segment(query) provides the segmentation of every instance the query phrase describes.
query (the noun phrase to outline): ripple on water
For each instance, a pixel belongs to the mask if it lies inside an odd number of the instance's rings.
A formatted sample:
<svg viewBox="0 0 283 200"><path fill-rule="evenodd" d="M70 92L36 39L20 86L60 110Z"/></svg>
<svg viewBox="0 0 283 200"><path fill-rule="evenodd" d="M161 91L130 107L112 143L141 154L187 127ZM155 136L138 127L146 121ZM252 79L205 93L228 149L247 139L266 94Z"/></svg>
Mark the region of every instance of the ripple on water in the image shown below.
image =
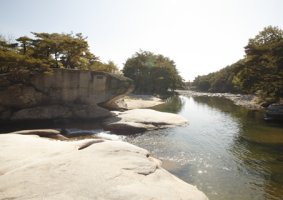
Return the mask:
<svg viewBox="0 0 283 200"><path fill-rule="evenodd" d="M155 156L162 159L165 168L182 179L190 183L195 185L206 193L210 200L234 200L238 199L253 200L283 200L283 147L273 145L282 140L283 134L283 127L263 123L258 119L262 114L256 114L234 105L230 101L217 98L198 98L198 99L182 97L183 107L177 112L189 120L189 126L149 132L148 133L127 137L126 140L132 143L147 149Z"/></svg>

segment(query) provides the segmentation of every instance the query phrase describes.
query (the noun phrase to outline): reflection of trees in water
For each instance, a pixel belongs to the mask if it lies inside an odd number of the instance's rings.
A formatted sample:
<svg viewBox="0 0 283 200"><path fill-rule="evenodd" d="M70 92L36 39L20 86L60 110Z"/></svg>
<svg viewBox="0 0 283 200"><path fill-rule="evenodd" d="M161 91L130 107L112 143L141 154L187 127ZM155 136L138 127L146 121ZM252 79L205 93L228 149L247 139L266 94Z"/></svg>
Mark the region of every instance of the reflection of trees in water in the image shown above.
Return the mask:
<svg viewBox="0 0 283 200"><path fill-rule="evenodd" d="M232 101L221 97L211 97L203 96L199 96L197 97L193 97L193 98L197 103L207 105L222 112L228 113L233 117L235 117L239 119L247 120L256 120L258 121L263 119L263 115L262 112L251 110L249 110L243 107L235 105Z"/></svg>
<svg viewBox="0 0 283 200"><path fill-rule="evenodd" d="M248 141L260 143L265 144L279 144L283 145L283 133L282 124L268 123L264 121L263 116L263 112L261 111L249 110L240 106L234 105L232 101L223 98L217 97L207 97L201 96L199 97L193 97L196 102L200 104L204 104L205 105L218 110L222 112L229 113L229 115L237 120L240 124L240 129L238 135Z"/></svg>
<svg viewBox="0 0 283 200"><path fill-rule="evenodd" d="M250 184L250 187L261 184L259 180L263 180L262 188L266 195L265 199L278 199L279 196L283 197L283 132L282 125L267 123L263 121L263 112L249 110L239 106L234 105L232 101L223 98L215 97L205 97L201 96L192 98L199 104L202 104L218 110L222 112L229 113L230 116L236 119L241 124L239 132L235 134L234 142L231 145L230 151L232 154L240 172L246 174L251 174L258 178L254 179Z"/></svg>
<svg viewBox="0 0 283 200"><path fill-rule="evenodd" d="M230 100L223 98L219 97L215 97L199 96L194 96L196 97L192 97L197 103L207 105L213 108L215 108L221 111L226 112L230 111L235 110L235 105Z"/></svg>
<svg viewBox="0 0 283 200"><path fill-rule="evenodd" d="M232 147L231 145L230 151L234 157L234 159L238 166L238 170L242 173L251 174L257 177L254 181L249 183L252 188L254 184L260 186L259 179L262 180L262 187L266 194L266 199L278 199L275 197L283 197L283 154L282 156L283 146L270 146L253 143L248 142L239 137L234 140Z"/></svg>
<svg viewBox="0 0 283 200"><path fill-rule="evenodd" d="M181 98L178 96L173 96L169 98L166 101L166 103L153 107L153 109L164 112L177 113L179 113L182 109L185 103L185 101Z"/></svg>

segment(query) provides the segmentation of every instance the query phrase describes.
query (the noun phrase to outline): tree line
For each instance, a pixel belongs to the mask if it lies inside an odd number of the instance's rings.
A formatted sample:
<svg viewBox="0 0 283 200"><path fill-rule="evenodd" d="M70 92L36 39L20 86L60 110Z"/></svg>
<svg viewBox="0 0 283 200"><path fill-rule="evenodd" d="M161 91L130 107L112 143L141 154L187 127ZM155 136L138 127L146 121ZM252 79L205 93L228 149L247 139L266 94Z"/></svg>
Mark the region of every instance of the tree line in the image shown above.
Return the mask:
<svg viewBox="0 0 283 200"><path fill-rule="evenodd" d="M38 33L32 32L32 37L23 36L18 38L13 42L9 41L0 35L0 75L5 74L11 81L24 83L29 81L30 77L38 74L51 73L53 68L59 68L85 70L101 71L115 73L121 73L112 61L105 63L101 62L97 56L90 52L89 46L86 38L80 33L76 34L54 33ZM138 51L131 57L127 59L122 70L125 76L133 79L137 93L158 94L164 94L174 90L183 86L183 80L176 68L174 61L165 56L147 51Z"/></svg>
<svg viewBox="0 0 283 200"><path fill-rule="evenodd" d="M13 42L9 41L2 36L0 36L0 74L8 74L10 79L15 82L26 82L31 76L42 73L51 73L53 68L79 69L84 70L91 70L113 72L119 71L118 70L117 66L111 61L104 63L99 60L99 58L90 52L88 43L81 33L76 34L42 33L36 33L32 32L33 37L22 36L18 38Z"/></svg>
<svg viewBox="0 0 283 200"><path fill-rule="evenodd" d="M271 103L277 101L283 97L283 32L279 27L267 26L253 38L249 39L247 46L245 46L245 54L244 58L216 72L211 73L207 75L196 77L191 85L196 89L200 91L211 92L227 92L238 93L257 94L262 100L262 101Z"/></svg>
<svg viewBox="0 0 283 200"><path fill-rule="evenodd" d="M155 54L151 52L147 51L138 51L131 57L127 60L122 71L125 76L131 78L134 82L136 87L135 92L139 93L148 94L166 94L179 88L183 88L184 85L183 80L179 73L173 60L160 54Z"/></svg>

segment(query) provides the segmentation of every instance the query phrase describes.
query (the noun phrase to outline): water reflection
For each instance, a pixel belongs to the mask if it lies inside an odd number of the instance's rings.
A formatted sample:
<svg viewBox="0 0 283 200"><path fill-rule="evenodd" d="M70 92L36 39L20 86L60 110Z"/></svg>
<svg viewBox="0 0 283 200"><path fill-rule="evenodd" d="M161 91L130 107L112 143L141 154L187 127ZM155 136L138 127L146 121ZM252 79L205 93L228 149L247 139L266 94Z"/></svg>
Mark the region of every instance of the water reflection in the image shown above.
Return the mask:
<svg viewBox="0 0 283 200"><path fill-rule="evenodd" d="M184 99L183 99L178 96L173 96L167 99L165 104L158 105L154 107L153 108L153 109L158 110L164 112L175 113L179 113L182 109L185 103Z"/></svg>
<svg viewBox="0 0 283 200"><path fill-rule="evenodd" d="M264 112L262 111L249 110L239 106L234 105L231 101L223 98L217 97L205 97L199 96L201 97L193 97L194 100L199 103L229 114L241 123L242 129L240 133L241 137L249 141L263 144L278 145L283 145L283 125L279 123L269 123L264 121Z"/></svg>
<svg viewBox="0 0 283 200"><path fill-rule="evenodd" d="M243 121L250 120L262 121L263 123L263 112L261 111L250 110L246 109L243 107L235 105L232 101L224 98L218 97L214 97L201 96L197 97L193 97L193 98L197 103L209 106L211 108L217 109L218 110L222 112L228 113L232 116L237 118Z"/></svg>
<svg viewBox="0 0 283 200"><path fill-rule="evenodd" d="M238 171L243 174L247 174L251 177L248 183L250 187L254 188L257 190L261 190L265 191L264 195L266 199L283 199L283 156L282 154L283 150L283 146L277 146L263 145L255 143L252 143L242 139L240 136L235 141L233 145L230 150L238 166Z"/></svg>
<svg viewBox="0 0 283 200"><path fill-rule="evenodd" d="M171 105L169 104L163 105L162 110L176 112L188 119L190 125L187 127L180 127L149 132L135 136L128 137L126 140L147 149L155 156L165 160L165 166L171 172L186 181L195 185L206 193L210 200L242 199L249 200L276 200L283 199L283 147L282 143L283 129L282 125L266 123L263 120L263 112L251 111L235 105L230 101L225 99L214 97L174 97L178 100L171 101ZM174 110L170 108L179 108Z"/></svg>

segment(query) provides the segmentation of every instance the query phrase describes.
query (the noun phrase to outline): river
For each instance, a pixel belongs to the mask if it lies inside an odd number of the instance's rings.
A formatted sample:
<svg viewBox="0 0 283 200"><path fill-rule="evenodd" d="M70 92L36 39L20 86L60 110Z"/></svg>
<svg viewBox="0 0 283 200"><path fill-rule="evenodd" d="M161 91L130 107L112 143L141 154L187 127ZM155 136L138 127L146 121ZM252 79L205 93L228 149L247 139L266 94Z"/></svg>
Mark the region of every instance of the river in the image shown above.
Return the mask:
<svg viewBox="0 0 283 200"><path fill-rule="evenodd" d="M283 200L283 124L273 123L268 123L263 120L263 112L259 111L252 111L235 105L229 100L217 97L206 97L176 96L169 99L167 103L153 108L160 111L176 113L188 119L190 125L183 127L178 127L153 131L127 136L119 136L103 131L99 123L81 122L63 125L53 125L36 123L31 127L24 124L20 126L0 127L1 132L7 132L15 130L34 128L66 128L76 135L76 131L80 132L85 131L86 134L76 138L94 137L92 134L113 139L121 139L146 149L150 151L152 155L163 161L163 167L181 179L191 184L195 185L207 195L210 200Z"/></svg>
<svg viewBox="0 0 283 200"><path fill-rule="evenodd" d="M180 127L147 132L142 134L127 136L124 140L149 150L153 156L157 157L162 160L166 169L188 183L195 185L207 195L210 200L283 200L283 128L282 124L278 124L268 123L263 120L263 113L259 111L253 111L234 105L230 100L214 97L174 97L165 104L154 108L157 110L177 113L188 119L189 125L185 127Z"/></svg>

